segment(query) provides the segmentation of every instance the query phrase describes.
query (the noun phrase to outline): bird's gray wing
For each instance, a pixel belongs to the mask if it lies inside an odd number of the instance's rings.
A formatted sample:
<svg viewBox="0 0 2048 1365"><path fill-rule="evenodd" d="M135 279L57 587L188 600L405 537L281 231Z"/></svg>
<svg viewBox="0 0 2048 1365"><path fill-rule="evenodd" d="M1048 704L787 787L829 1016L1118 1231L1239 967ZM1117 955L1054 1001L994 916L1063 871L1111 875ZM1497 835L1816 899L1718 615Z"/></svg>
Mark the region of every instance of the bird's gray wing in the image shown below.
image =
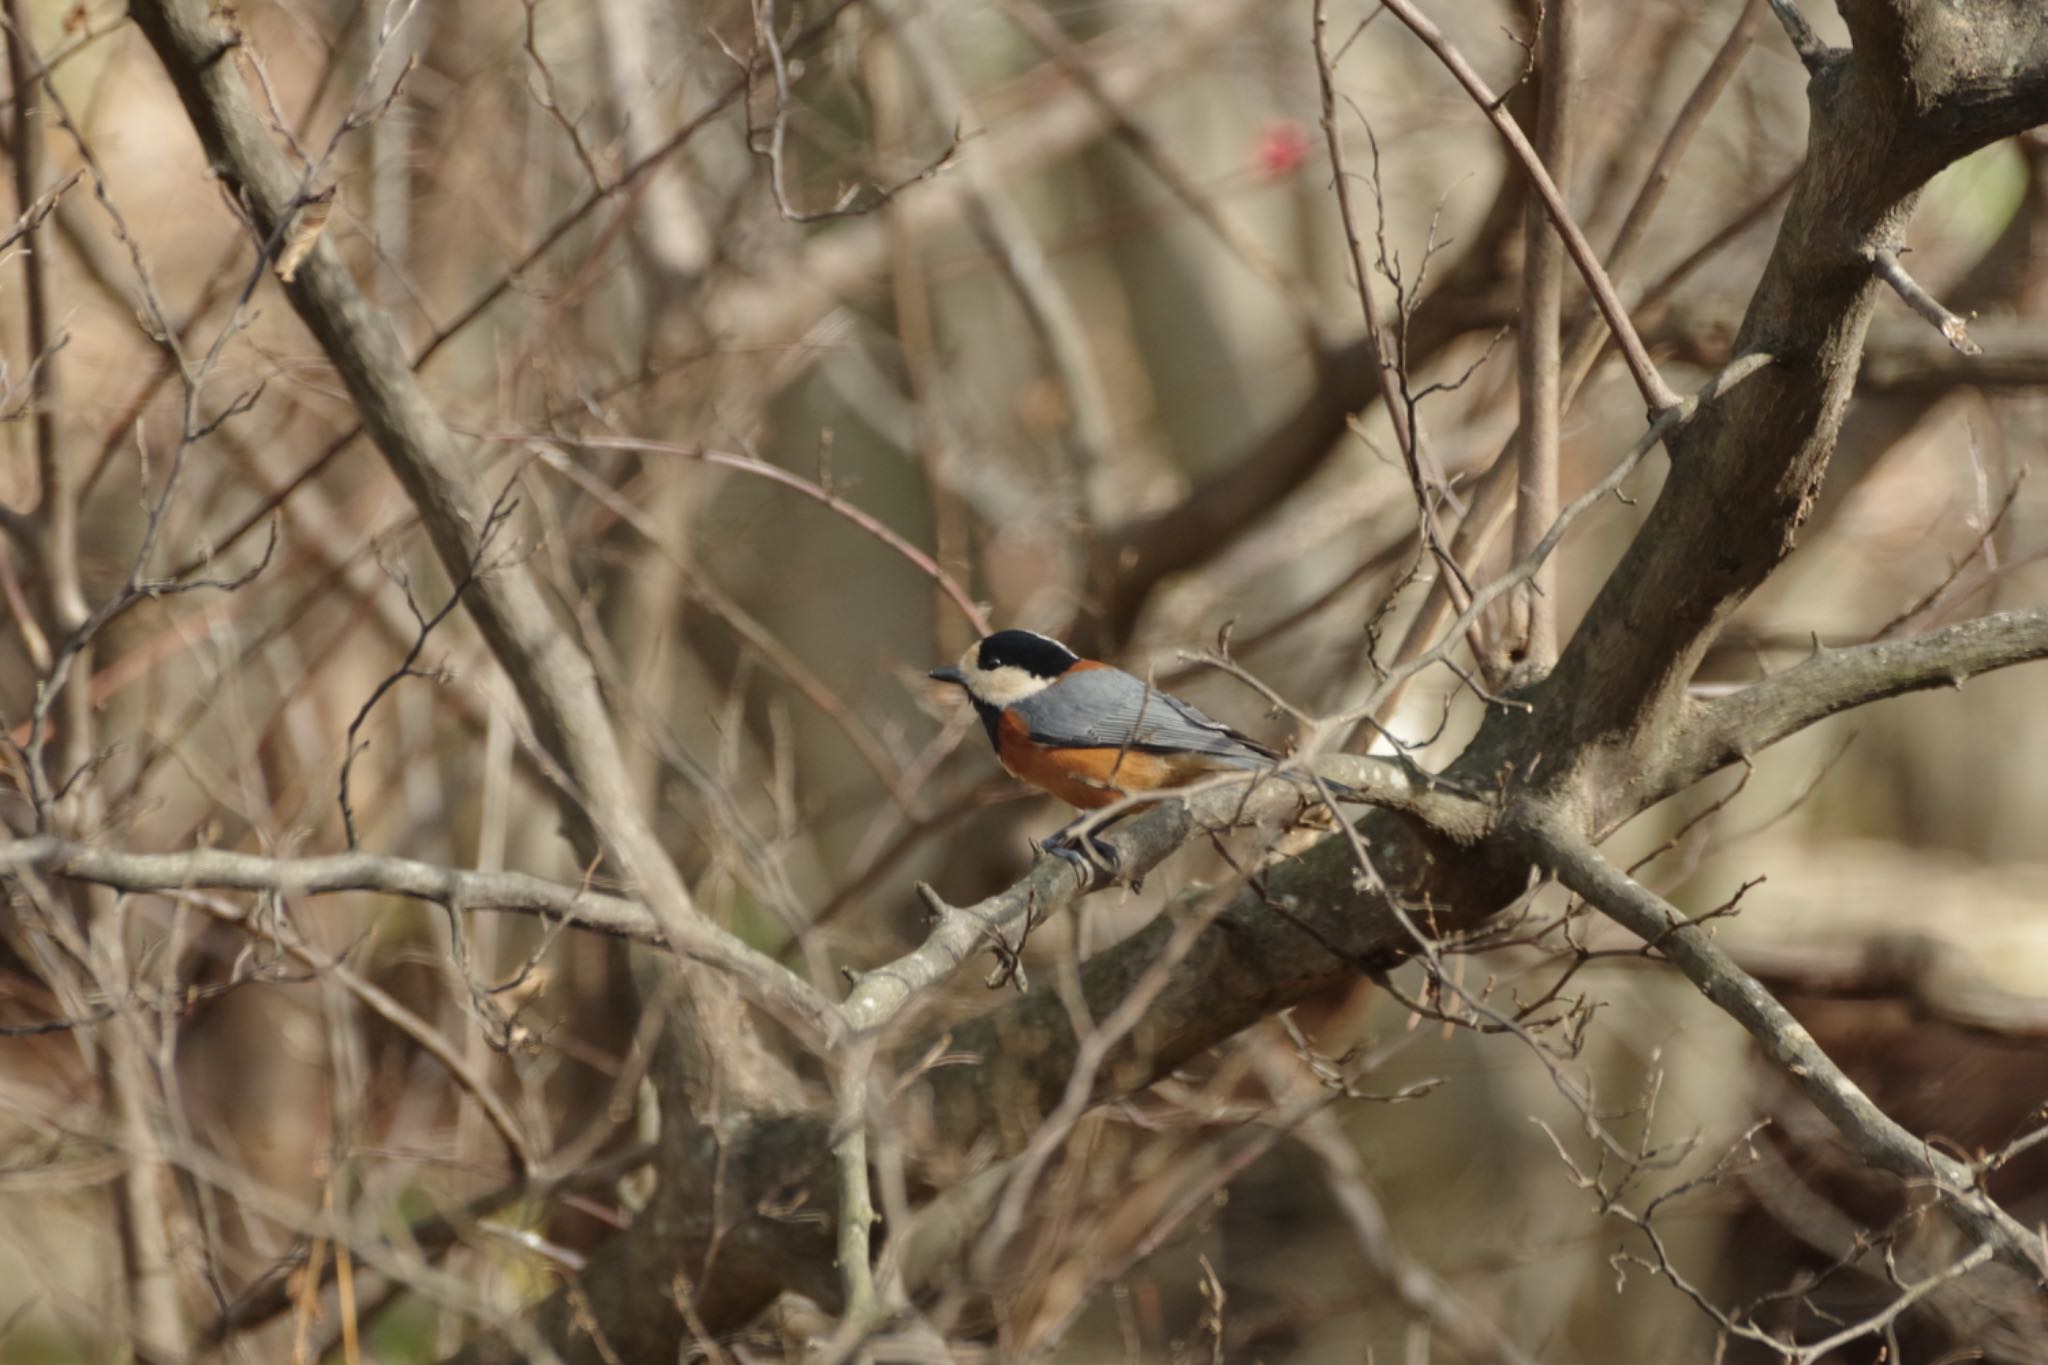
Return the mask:
<svg viewBox="0 0 2048 1365"><path fill-rule="evenodd" d="M1141 752L1192 752L1210 756L1235 766L1260 767L1278 757L1273 751L1206 715L1193 706L1122 671L1107 667L1072 671L1047 688L1015 706L1037 742L1063 747L1128 747Z"/></svg>

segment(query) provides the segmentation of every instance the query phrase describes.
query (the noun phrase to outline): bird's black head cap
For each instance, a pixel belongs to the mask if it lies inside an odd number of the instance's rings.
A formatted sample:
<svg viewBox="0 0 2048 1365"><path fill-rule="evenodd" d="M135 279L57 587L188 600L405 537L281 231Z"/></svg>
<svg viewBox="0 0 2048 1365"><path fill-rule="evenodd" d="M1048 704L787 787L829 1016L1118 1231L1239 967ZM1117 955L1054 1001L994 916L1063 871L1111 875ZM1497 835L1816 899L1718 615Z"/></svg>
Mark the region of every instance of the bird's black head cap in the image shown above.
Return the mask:
<svg viewBox="0 0 2048 1365"><path fill-rule="evenodd" d="M1076 654L1058 641L1027 630L1009 629L994 633L981 640L975 664L982 670L990 671L1003 667L1015 667L1037 677L1049 679L1058 677L1080 659Z"/></svg>

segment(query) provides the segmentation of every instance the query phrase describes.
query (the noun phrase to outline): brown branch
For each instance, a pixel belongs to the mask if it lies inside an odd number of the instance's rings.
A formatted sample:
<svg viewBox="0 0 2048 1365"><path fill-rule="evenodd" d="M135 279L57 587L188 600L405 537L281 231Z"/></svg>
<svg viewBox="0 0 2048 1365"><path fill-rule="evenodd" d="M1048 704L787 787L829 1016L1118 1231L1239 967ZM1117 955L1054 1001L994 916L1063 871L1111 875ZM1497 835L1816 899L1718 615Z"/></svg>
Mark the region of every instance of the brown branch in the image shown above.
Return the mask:
<svg viewBox="0 0 2048 1365"><path fill-rule="evenodd" d="M1505 106L1443 34L1407 0L1384 0L1386 6L1431 50L1472 97L1506 143L1536 193L1611 330L1652 417L1679 403L1678 395L1664 382L1634 329L1608 277L1536 153Z"/></svg>
<svg viewBox="0 0 2048 1365"><path fill-rule="evenodd" d="M1259 888L1241 893L1195 940L1139 1025L1103 1058L1088 1095L1098 1103L1142 1088L1258 1020L1372 969L1390 968L1412 955L1415 942L1377 891L1359 889L1350 849L1343 839L1327 839L1304 854L1259 872ZM1081 1044L1064 991L1041 990L948 1032L947 1051L978 1063L930 1070L917 1090L941 1136L992 1142L1000 1151L1021 1151L1042 1118L1061 1104ZM1477 848L1426 836L1401 817L1374 812L1359 827L1384 885L1406 902L1438 907L1437 927L1444 932L1476 924L1520 894L1526 869L1506 867ZM1079 967L1079 1000L1089 1018L1106 1018L1168 948L1177 930L1172 916L1161 916L1143 930ZM1161 814L1135 820L1103 835L1129 857L1126 832L1176 817ZM929 1041L900 1055L907 1064L930 1049ZM1348 782L1352 771L1333 766L1332 775ZM1273 913L1274 902L1290 907L1286 916Z"/></svg>
<svg viewBox="0 0 2048 1365"><path fill-rule="evenodd" d="M927 887L920 891L938 923L918 949L864 974L841 1007L854 1028L872 1028L895 1016L916 995L950 976L974 953L1013 936L1062 909L1089 888L1078 885L1071 861L1042 854L1027 875L1001 892L967 908L951 907ZM1092 832L1089 838L1115 850L1120 877L1139 880L1179 847L1204 832L1271 819L1300 810L1305 792L1292 781L1260 778L1248 789L1242 775L1213 779L1179 799L1147 802L1159 808ZM1470 830L1476 825L1475 803L1383 759L1334 758L1317 762L1317 771L1347 785L1360 799L1388 808L1422 814L1440 824ZM1107 819L1136 804L1128 798L1101 813Z"/></svg>
<svg viewBox="0 0 2048 1365"><path fill-rule="evenodd" d="M1910 19L1865 34L1854 53L1809 88L1813 117L1808 153L1734 349L1768 347L1779 362L1676 442L1671 476L1627 552L1592 604L1538 701L1553 754L1593 752L1642 739L1686 706L1685 688L1725 622L1789 552L1826 474L1879 290L1867 253L1898 248L1921 184L1966 140L2024 124L2048 98L2048 34L2002 33L2018 21L2003 12L1913 6ZM1875 25L1880 0L1864 0L1861 20ZM1942 105L1983 96L1964 117ZM2009 35L2010 52L1989 41Z"/></svg>
<svg viewBox="0 0 2048 1365"><path fill-rule="evenodd" d="M1560 336L1565 261L1560 237L1549 230L1542 201L1532 197L1525 207L1522 306L1516 333L1519 413L1515 514L1510 558L1519 561L1530 554L1559 513L1561 418L1565 401ZM1542 101L1535 148L1563 194L1569 193L1573 163L1572 103L1576 93L1578 0L1551 0L1543 8L1537 49ZM1515 677L1538 678L1556 663L1558 636L1555 565L1545 565L1512 600L1514 623L1509 629Z"/></svg>
<svg viewBox="0 0 2048 1365"><path fill-rule="evenodd" d="M1852 66L1868 62L1872 75L1902 101L1908 135L1897 142L1898 160L1875 168L1902 188L1920 185L1946 166L1991 143L2048 124L2048 27L2038 6L2023 3L1964 7L1916 5L1906 0L1842 0L1838 7L1849 29L1853 48Z"/></svg>
<svg viewBox="0 0 2048 1365"><path fill-rule="evenodd" d="M68 465L60 458L56 420L58 366L50 313L49 280L53 251L40 232L41 221L55 202L43 203L44 125L40 101L42 63L31 45L23 0L7 0L4 7L8 74L12 92L12 133L13 187L20 222L9 238L25 242L21 257L26 315L25 345L29 372L29 399L42 500L38 509L42 535L51 540L50 555L75 560L75 496ZM73 628L84 615L81 596L73 620L58 623L61 629ZM75 564L60 582L76 583Z"/></svg>
<svg viewBox="0 0 2048 1365"><path fill-rule="evenodd" d="M53 646L84 627L91 615L80 573L78 531L80 495L73 465L63 450L57 420L60 337L53 330L49 292L54 247L37 211L42 190L45 117L42 102L47 71L31 40L25 6L18 0L5 0L6 58L13 102L13 189L24 227L21 233L29 396L39 492L36 510L21 526L38 572L40 631ZM53 672L47 685L58 692L63 707L55 765L66 777L87 762L93 750L93 716L82 686L65 687L63 677ZM75 671L90 674L92 654L81 645Z"/></svg>

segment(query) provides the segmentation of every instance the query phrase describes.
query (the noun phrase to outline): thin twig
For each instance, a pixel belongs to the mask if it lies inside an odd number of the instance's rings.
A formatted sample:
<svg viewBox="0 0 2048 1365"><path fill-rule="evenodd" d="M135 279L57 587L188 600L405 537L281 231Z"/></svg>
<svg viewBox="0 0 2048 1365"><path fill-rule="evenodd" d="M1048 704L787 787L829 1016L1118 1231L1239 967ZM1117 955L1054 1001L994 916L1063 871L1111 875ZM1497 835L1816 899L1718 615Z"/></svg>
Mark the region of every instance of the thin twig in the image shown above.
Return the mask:
<svg viewBox="0 0 2048 1365"><path fill-rule="evenodd" d="M1965 320L1951 312L1907 273L1895 252L1889 249L1878 249L1868 252L1866 259L1873 273L1891 287L1913 311L1936 327L1947 342L1957 353L1967 356L1982 355L1982 348L1969 336Z"/></svg>
<svg viewBox="0 0 2048 1365"><path fill-rule="evenodd" d="M592 435L575 437L572 444L589 448L640 451L697 460L775 482L813 499L889 547L935 583L955 605L979 637L987 635L992 629L984 612L954 578L930 556L875 517L832 490L788 470L751 456L643 438ZM539 442L542 438L523 435L493 438Z"/></svg>
<svg viewBox="0 0 2048 1365"><path fill-rule="evenodd" d="M1592 249L1581 232L1535 152L1504 105L1442 32L1407 0L1384 0L1384 4L1439 58L1499 132L1542 202L1615 338L1653 419L1682 401L1661 377Z"/></svg>
<svg viewBox="0 0 2048 1365"><path fill-rule="evenodd" d="M1663 952L1712 1002L1731 1015L1762 1044L1773 1061L1826 1116L1867 1162L1902 1178L1930 1185L1947 1217L1975 1242L1989 1243L1999 1257L2039 1282L2048 1283L2048 1251L2036 1236L1990 1198L1975 1172L1912 1134L1885 1115L1816 1043L1810 1033L1764 988L1707 935L1666 902L1609 864L1595 848L1554 814L1530 802L1513 812L1514 825L1533 859L1552 870L1562 883L1645 941L1660 943Z"/></svg>

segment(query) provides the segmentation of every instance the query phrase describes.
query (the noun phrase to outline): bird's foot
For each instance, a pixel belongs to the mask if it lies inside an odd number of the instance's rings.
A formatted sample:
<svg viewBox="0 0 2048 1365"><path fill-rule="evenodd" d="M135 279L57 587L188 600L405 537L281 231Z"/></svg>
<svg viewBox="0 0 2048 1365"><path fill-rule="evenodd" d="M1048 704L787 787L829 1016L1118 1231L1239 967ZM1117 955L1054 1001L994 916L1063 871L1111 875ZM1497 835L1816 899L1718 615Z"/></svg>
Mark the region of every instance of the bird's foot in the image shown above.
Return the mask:
<svg viewBox="0 0 2048 1365"><path fill-rule="evenodd" d="M1047 837L1035 846L1041 851L1060 858L1074 866L1084 888L1099 881L1115 881L1120 874L1122 866L1122 855L1093 829L1076 830L1087 817L1076 819Z"/></svg>

